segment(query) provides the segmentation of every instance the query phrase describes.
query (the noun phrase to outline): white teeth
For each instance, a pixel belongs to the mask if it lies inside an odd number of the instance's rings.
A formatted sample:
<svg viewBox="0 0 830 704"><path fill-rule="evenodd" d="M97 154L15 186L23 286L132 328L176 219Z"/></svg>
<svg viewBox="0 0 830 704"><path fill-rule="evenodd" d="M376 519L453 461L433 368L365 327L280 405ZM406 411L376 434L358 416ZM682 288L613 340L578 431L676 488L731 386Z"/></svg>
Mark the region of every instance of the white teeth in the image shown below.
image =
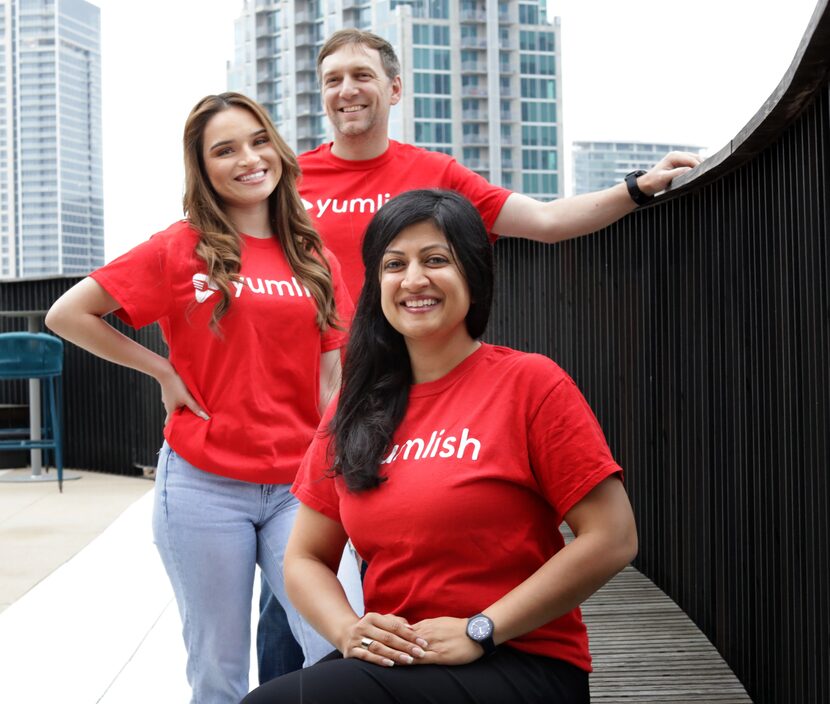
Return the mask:
<svg viewBox="0 0 830 704"><path fill-rule="evenodd" d="M245 181L249 181L258 179L264 177L264 170L259 171L248 174L243 175L238 177L237 180L245 182Z"/></svg>
<svg viewBox="0 0 830 704"><path fill-rule="evenodd" d="M419 300L405 301L404 303L405 307L412 308L419 308L437 304L439 302L435 299L421 299Z"/></svg>
<svg viewBox="0 0 830 704"><path fill-rule="evenodd" d="M362 109L362 106L358 105L357 106L353 106L347 107L342 108L341 111L349 113L358 111L358 110Z"/></svg>

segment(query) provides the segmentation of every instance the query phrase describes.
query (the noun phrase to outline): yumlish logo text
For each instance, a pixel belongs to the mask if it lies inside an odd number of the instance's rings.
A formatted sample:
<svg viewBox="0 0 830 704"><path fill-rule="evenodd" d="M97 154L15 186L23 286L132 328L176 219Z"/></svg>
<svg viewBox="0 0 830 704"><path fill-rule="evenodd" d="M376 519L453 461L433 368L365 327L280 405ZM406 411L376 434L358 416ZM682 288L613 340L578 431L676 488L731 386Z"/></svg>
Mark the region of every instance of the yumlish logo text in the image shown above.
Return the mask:
<svg viewBox="0 0 830 704"><path fill-rule="evenodd" d="M338 214L353 213L364 213L375 214L391 197L391 193L379 193L370 197L358 197L350 199L326 198L319 198L312 202L302 197L303 205L311 214L318 218L322 217L327 212Z"/></svg>
<svg viewBox="0 0 830 704"><path fill-rule="evenodd" d="M254 294L274 296L309 297L313 296L307 287L301 285L294 276L289 280L276 280L248 277L237 275L237 279L231 282L233 290L232 294L234 298L239 298L242 294L243 290L247 290ZM202 303L208 299L219 287L204 274L198 273L192 276L192 281L195 291L196 302Z"/></svg>
<svg viewBox="0 0 830 704"><path fill-rule="evenodd" d="M452 435L445 436L446 430L433 431L428 439L418 438L407 440L400 445L396 443L381 464L390 464L398 459L407 460L419 460L439 457L463 459L469 447L471 461L477 461L481 450L481 442L470 435L469 428L463 428L460 439Z"/></svg>

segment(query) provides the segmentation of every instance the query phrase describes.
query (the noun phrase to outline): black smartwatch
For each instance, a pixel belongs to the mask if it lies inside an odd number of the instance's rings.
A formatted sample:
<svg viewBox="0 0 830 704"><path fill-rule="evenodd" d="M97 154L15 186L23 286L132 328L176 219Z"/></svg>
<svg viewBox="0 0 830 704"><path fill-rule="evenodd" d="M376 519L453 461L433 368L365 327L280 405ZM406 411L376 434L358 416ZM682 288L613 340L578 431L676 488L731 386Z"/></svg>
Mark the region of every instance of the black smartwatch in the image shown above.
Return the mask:
<svg viewBox="0 0 830 704"><path fill-rule="evenodd" d="M654 195L648 195L642 192L638 186L637 182L637 178L648 173L644 170L636 170L627 174L624 179L627 187L628 192L633 201L639 206L645 205L654 199Z"/></svg>
<svg viewBox="0 0 830 704"><path fill-rule="evenodd" d="M494 625L492 620L484 614L480 613L469 618L466 630L467 636L483 648L485 656L489 655L495 652L496 646L493 639L494 629Z"/></svg>

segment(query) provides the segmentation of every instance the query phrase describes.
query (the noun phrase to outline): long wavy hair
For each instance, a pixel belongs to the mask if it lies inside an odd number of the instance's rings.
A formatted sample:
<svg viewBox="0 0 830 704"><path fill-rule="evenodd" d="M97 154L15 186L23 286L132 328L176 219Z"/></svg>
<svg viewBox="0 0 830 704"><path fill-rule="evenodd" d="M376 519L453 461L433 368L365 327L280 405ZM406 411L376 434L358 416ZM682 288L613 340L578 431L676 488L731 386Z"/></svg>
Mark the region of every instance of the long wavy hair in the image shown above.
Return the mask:
<svg viewBox="0 0 830 704"><path fill-rule="evenodd" d="M348 489L355 492L376 488L385 480L380 471L381 461L390 448L394 432L406 414L412 377L411 364L404 337L394 329L384 316L381 305L380 273L383 256L390 243L406 228L424 222L431 222L444 234L456 263L468 285L471 303L465 319L466 328L472 338L479 338L486 329L493 297L493 255L485 227L477 210L466 198L454 192L433 189L409 191L392 199L379 210L369 225L364 238L362 253L366 276L353 321L346 355L339 403L328 429L333 441L333 474L342 474Z"/></svg>
<svg viewBox="0 0 830 704"><path fill-rule="evenodd" d="M270 225L284 252L292 272L310 291L316 303L317 311L316 321L321 330L328 326L338 327L331 270L323 252L321 240L314 228L300 198L296 185L300 172L296 157L277 132L267 112L258 103L239 93L228 92L206 96L195 105L186 121L183 140L185 173L184 214L201 236L195 253L205 261L208 277L218 288L220 294L212 312L211 327L218 332L220 319L228 312L232 300L231 283L240 270L242 241L237 231L224 210L222 202L209 180L204 164L203 141L206 126L213 116L222 111L235 107L249 111L264 128L281 161L282 173L278 184L268 199Z"/></svg>

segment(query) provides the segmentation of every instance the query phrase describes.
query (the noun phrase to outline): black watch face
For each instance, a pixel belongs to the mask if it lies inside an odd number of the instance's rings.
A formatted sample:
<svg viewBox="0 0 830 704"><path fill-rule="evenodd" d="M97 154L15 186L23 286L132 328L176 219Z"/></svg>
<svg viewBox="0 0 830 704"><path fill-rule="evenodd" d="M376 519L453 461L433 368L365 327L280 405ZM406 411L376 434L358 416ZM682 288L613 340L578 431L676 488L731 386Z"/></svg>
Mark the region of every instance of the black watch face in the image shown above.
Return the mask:
<svg viewBox="0 0 830 704"><path fill-rule="evenodd" d="M483 616L479 616L472 619L468 624L467 631L469 636L476 641L481 641L491 637L493 630L492 625L489 619Z"/></svg>

